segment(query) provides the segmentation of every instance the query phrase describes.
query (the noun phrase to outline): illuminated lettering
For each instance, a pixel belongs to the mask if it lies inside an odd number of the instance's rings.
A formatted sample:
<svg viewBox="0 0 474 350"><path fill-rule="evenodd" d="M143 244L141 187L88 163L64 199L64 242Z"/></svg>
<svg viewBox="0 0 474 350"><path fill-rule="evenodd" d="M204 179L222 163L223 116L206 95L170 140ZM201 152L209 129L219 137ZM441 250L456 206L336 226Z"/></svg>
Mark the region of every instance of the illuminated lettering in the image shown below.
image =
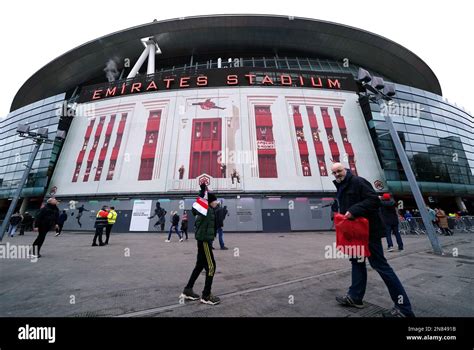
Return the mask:
<svg viewBox="0 0 474 350"><path fill-rule="evenodd" d="M140 91L142 84L143 83L134 83L132 84L131 93L137 92L141 92Z"/></svg>
<svg viewBox="0 0 474 350"><path fill-rule="evenodd" d="M168 89L170 88L171 82L172 82L176 79L170 78L166 78L162 80L166 82L166 88Z"/></svg>
<svg viewBox="0 0 474 350"><path fill-rule="evenodd" d="M273 85L274 84L272 79L267 75L265 75L262 81L262 84L269 84Z"/></svg>
<svg viewBox="0 0 474 350"><path fill-rule="evenodd" d="M118 87L115 87L111 89L109 88L107 88L106 92L105 97L111 96L115 96L117 88Z"/></svg>
<svg viewBox="0 0 474 350"><path fill-rule="evenodd" d="M208 82L208 80L207 76L199 76L198 78L197 76L197 81L196 85L199 86L207 86Z"/></svg>
<svg viewBox="0 0 474 350"><path fill-rule="evenodd" d="M155 82L153 81L152 80L146 89L146 91L147 91L151 89L158 90L158 88Z"/></svg>
<svg viewBox="0 0 474 350"><path fill-rule="evenodd" d="M100 90L94 90L94 92L92 98L93 100L98 99L102 98L101 97L100 95L102 91L103 90L98 89Z"/></svg>
<svg viewBox="0 0 474 350"><path fill-rule="evenodd" d="M183 77L181 78L180 79L180 85L179 83L180 88L187 87L191 86L189 85L189 81L190 77Z"/></svg>
<svg viewBox="0 0 474 350"><path fill-rule="evenodd" d="M238 85L239 81L238 80L238 76L236 75L228 75L227 78L227 84L230 85Z"/></svg>

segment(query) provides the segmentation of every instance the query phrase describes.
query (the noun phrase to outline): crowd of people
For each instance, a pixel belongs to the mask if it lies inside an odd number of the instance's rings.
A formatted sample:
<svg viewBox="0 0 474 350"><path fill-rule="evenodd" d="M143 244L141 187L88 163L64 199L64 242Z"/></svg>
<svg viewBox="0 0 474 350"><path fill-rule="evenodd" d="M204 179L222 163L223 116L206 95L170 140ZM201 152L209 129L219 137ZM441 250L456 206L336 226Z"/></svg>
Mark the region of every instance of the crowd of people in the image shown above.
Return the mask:
<svg viewBox="0 0 474 350"><path fill-rule="evenodd" d="M400 252L405 249L399 229L400 220L411 221L420 214L418 210L402 209L389 192L379 196L368 180L353 174L340 163L333 163L332 170L336 192L336 198L331 207L334 216L346 220L357 220L363 217L368 223L365 244L369 251L367 255L349 258L352 265L351 284L346 294L336 296L336 302L345 307L363 308L367 281L366 260L380 276L386 285L394 305L391 310L382 314L387 317L415 317L407 294L402 284L385 257L382 238L386 238L388 252L394 252L393 234ZM197 260L190 277L181 294L181 298L192 300L200 299L202 303L213 305L220 303L220 299L212 294L211 290L216 268L216 263L213 252L213 242L218 238L220 249L225 250L223 227L225 219L229 214L227 209L208 188L202 183L198 199L194 204L191 212L194 218L195 238L197 242ZM34 219L27 211L22 215L18 212L11 216L8 233L12 238L20 227L20 235L34 226L39 234L33 244L33 256L41 257L40 251L49 230L56 229L56 237L61 234L64 224L67 220L66 210L60 212L56 198L49 198ZM103 246L109 243L110 235L118 215L113 206L104 206L96 213L95 224L95 234L91 246ZM188 239L188 227L189 223L188 210L183 210L181 218L176 209L170 212L170 226L166 243L170 243L174 231L180 242ZM427 206L430 219L441 231L443 235L452 235L448 222L449 217L458 218L469 214L466 210L447 214L439 207L433 209ZM160 202L156 202L154 213L148 219L158 218L153 227L159 227L164 231L167 211L161 207ZM205 285L201 295L194 292L193 287L202 270L206 271ZM83 205L77 219L81 216L84 209ZM106 237L103 241L104 228Z"/></svg>

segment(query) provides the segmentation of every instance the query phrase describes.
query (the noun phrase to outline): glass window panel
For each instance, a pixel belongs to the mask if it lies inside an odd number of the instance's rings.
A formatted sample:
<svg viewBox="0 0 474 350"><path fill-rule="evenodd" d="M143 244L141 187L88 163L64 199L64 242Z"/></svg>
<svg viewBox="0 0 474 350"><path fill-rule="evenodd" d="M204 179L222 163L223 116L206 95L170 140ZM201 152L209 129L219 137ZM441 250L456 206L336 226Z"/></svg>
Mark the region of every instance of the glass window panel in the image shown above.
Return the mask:
<svg viewBox="0 0 474 350"><path fill-rule="evenodd" d="M289 68L287 63L285 59L279 59L277 60L278 64L278 68L283 69L287 69Z"/></svg>
<svg viewBox="0 0 474 350"><path fill-rule="evenodd" d="M292 59L288 58L288 64L291 70L292 69L300 69L300 65L299 67L297 60L296 59Z"/></svg>

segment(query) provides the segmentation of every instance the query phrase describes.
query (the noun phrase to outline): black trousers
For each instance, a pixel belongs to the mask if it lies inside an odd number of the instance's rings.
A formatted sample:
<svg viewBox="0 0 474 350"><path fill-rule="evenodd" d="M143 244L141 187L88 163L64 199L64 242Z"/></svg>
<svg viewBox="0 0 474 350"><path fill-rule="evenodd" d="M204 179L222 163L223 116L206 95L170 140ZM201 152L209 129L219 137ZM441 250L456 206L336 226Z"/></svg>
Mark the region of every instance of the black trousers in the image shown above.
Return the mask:
<svg viewBox="0 0 474 350"><path fill-rule="evenodd" d="M40 250L44 242L46 236L49 230L48 228L40 227L38 227L38 235L36 239L33 244L34 253L36 254L40 254Z"/></svg>
<svg viewBox="0 0 474 350"><path fill-rule="evenodd" d="M96 232L93 239L93 244L96 244L97 237L99 240L99 244L103 244L102 236L103 234L103 230L104 226L97 226L96 228Z"/></svg>
<svg viewBox="0 0 474 350"><path fill-rule="evenodd" d="M187 240L188 238L188 234L187 230L188 232L187 228L183 229L184 228L181 228L181 232L184 234L182 236L184 237L185 234L186 238Z"/></svg>
<svg viewBox="0 0 474 350"><path fill-rule="evenodd" d="M191 275L186 288L192 289L196 280L204 268L206 272L205 286L202 295L206 296L210 295L211 291L212 284L213 278L215 273L216 265L212 249L211 248L211 242L201 241L197 241L198 252L196 265Z"/></svg>
<svg viewBox="0 0 474 350"><path fill-rule="evenodd" d="M113 225L114 224L107 224L106 229L106 238L105 243L108 244L110 235Z"/></svg>
<svg viewBox="0 0 474 350"><path fill-rule="evenodd" d="M63 227L64 224L58 224L58 228L56 229L56 233L61 234Z"/></svg>
<svg viewBox="0 0 474 350"><path fill-rule="evenodd" d="M163 231L164 231L165 226L165 222L161 223L160 223L159 219L154 225L154 227L159 226L160 226L162 232Z"/></svg>

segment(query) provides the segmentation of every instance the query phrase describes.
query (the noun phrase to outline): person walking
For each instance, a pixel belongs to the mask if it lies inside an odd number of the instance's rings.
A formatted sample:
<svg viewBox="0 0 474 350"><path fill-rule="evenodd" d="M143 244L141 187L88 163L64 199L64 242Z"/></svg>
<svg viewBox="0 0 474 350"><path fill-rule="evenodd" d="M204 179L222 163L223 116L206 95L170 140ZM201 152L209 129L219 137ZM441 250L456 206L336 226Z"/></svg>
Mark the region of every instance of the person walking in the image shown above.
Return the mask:
<svg viewBox="0 0 474 350"><path fill-rule="evenodd" d="M39 211L36 216L35 221L35 225L38 232L38 235L36 239L33 243L32 257L37 258L41 257L40 251L44 242L45 238L47 234L53 227L58 228L59 216L59 210L57 206L57 200L54 198L49 198L46 204Z"/></svg>
<svg viewBox="0 0 474 350"><path fill-rule="evenodd" d="M55 237L57 237L61 234L64 224L67 219L67 214L65 210L64 209L60 215L59 214L58 222L56 230L56 233Z"/></svg>
<svg viewBox="0 0 474 350"><path fill-rule="evenodd" d="M333 163L332 172L335 178L333 182L337 190L336 199L332 206L332 211L343 215L349 220L364 216L369 222L369 240L368 245L370 253L368 259L369 263L381 277L387 287L394 305L391 310L381 313L385 317L415 317L409 299L400 281L384 256L381 239L385 234L384 224L379 214L380 200L369 182L364 178L354 175L340 163ZM352 283L346 295L336 297L336 301L343 306L364 308L363 299L365 294L367 282L367 269L365 259L351 258L352 268Z"/></svg>
<svg viewBox="0 0 474 350"><path fill-rule="evenodd" d="M13 238L15 234L17 229L21 222L22 222L23 218L19 212L15 212L10 218L9 223L8 235Z"/></svg>
<svg viewBox="0 0 474 350"><path fill-rule="evenodd" d="M386 230L386 236L388 248L389 253L394 251L392 237L392 233L396 238L399 251L403 251L403 242L399 230L399 224L397 211L396 204L394 200L389 193L384 193L381 198L381 209L382 217L385 224Z"/></svg>
<svg viewBox="0 0 474 350"><path fill-rule="evenodd" d="M169 232L169 234L167 240L164 241L168 243L169 243L171 238L172 232L173 228L174 229L179 238L179 242L183 242L183 237L182 239L181 235L178 230L178 226L180 218L178 214L177 216L177 211L172 211L171 214L172 216L171 221L171 226Z"/></svg>
<svg viewBox="0 0 474 350"><path fill-rule="evenodd" d="M451 236L453 235L453 233L450 229L448 223L448 218L444 211L445 210L439 209L441 208L436 208L435 210L436 212L436 216L438 220L438 225L442 231L442 235Z"/></svg>
<svg viewBox="0 0 474 350"><path fill-rule="evenodd" d="M228 250L224 243L223 234L224 221L227 215L228 215L228 211L226 206L222 207L222 203L219 203L215 210L216 212L217 232L219 240L219 242L221 250Z"/></svg>
<svg viewBox="0 0 474 350"><path fill-rule="evenodd" d="M186 210L184 210L181 222L181 232L183 239L185 234L186 237L186 240L188 240L188 215Z"/></svg>
<svg viewBox="0 0 474 350"><path fill-rule="evenodd" d="M205 184L201 184L201 190L199 194L200 197L193 206L192 213L195 218L195 237L197 241L197 259L195 267L192 272L188 282L180 296L180 298L191 300L196 300L200 298L200 302L206 304L215 305L220 303L220 298L211 293L213 279L216 269L216 264L211 246L212 242L216 236L216 217L214 209L217 205L217 197L211 193L207 193L207 189ZM205 285L201 297L193 291L194 284L204 268L206 273Z"/></svg>
<svg viewBox="0 0 474 350"><path fill-rule="evenodd" d="M33 219L32 215L28 212L25 212L23 216L23 219L20 226L20 231L19 235L24 235L24 232L27 231L32 231L33 229Z"/></svg>

